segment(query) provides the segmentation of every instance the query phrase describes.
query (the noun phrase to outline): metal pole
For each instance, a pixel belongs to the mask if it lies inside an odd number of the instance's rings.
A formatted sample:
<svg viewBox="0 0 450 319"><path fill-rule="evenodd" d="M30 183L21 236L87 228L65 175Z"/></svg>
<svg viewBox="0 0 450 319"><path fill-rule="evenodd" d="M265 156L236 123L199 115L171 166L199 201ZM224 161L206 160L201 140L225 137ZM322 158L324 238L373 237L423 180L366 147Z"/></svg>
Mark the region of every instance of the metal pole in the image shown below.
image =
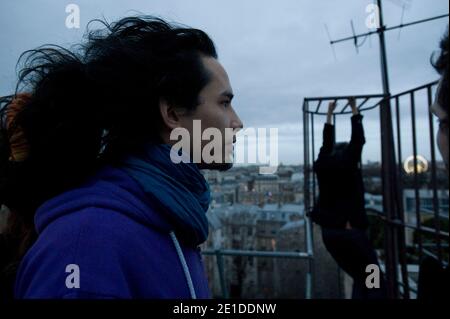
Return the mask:
<svg viewBox="0 0 450 319"><path fill-rule="evenodd" d="M393 136L392 119L390 101L390 92L386 51L385 36L384 34L385 28L383 21L383 17L382 0L377 0L377 4L379 9L379 18L380 26L378 30L380 50L380 60L383 92L386 97L380 104L380 116L382 155L382 174L383 196L383 209L389 222L397 217L398 193L396 165L393 140ZM398 245L398 239L397 228L390 223L386 223L385 230L385 253L386 257L385 259L388 294L389 298L398 298L397 270L397 258L396 254Z"/></svg>
<svg viewBox="0 0 450 319"><path fill-rule="evenodd" d="M315 160L315 148L314 143L315 139L314 134L314 113L311 113L310 120L311 118L311 144L312 156L311 160L313 164ZM312 174L312 189L313 203L315 203L316 199L316 179L315 174Z"/></svg>
<svg viewBox="0 0 450 319"><path fill-rule="evenodd" d="M403 299L410 299L409 275L407 269L406 246L406 240L405 227L399 229L399 258L401 266L401 271L403 283ZM398 184L398 197L403 198L402 170L402 165L401 161L402 157L401 138L400 114L399 103L399 96L395 97L396 118L397 140L397 155L399 159L398 162L399 181ZM405 223L404 208L401 200L399 203L399 218L402 223Z"/></svg>
<svg viewBox="0 0 450 319"><path fill-rule="evenodd" d="M228 299L229 297L228 289L227 288L225 283L224 272L224 263L222 254L220 250L216 250L215 252L216 256L216 260L218 268L219 274L220 283L222 292L222 296L224 299Z"/></svg>
<svg viewBox="0 0 450 319"><path fill-rule="evenodd" d="M304 172L304 200L305 212L308 212L310 208L310 204L309 179L310 175L309 174L309 136L308 115L307 111L308 107L308 102L304 102L303 123L303 134L304 140L303 144L304 150L304 168L303 166Z"/></svg>
<svg viewBox="0 0 450 319"><path fill-rule="evenodd" d="M419 265L421 262L423 257L422 242L423 242L421 228L420 197L418 176L419 172L418 173L417 150L416 128L415 105L415 97L414 92L410 92L410 100L412 128L413 152L414 177L414 183L415 203L416 225L418 231L416 232L417 236L417 243L419 251Z"/></svg>
<svg viewBox="0 0 450 319"><path fill-rule="evenodd" d="M309 117L307 111L309 111L309 106L307 100L304 104L303 116L304 142L304 197L305 213L309 211L311 207L314 203L311 204L310 191L310 178L313 173L311 170L309 163L310 158L309 147ZM309 258L308 265L308 272L306 275L306 298L310 299L314 296L313 277L314 265L312 260ZM307 251L308 255L312 256L312 245L311 241L312 239L310 219L304 215L305 236L305 240L307 247Z"/></svg>
<svg viewBox="0 0 450 319"><path fill-rule="evenodd" d="M430 133L431 160L432 164L431 169L432 184L433 194L433 206L435 222L436 237L435 237L437 248L437 254L439 262L441 263L443 259L442 256L442 250L441 239L439 235L440 229L440 225L439 206L437 190L437 182L436 161L434 141L434 133L433 116L429 110L428 114ZM428 105L431 106L432 104L432 97L431 90L432 86L427 87L427 97Z"/></svg>

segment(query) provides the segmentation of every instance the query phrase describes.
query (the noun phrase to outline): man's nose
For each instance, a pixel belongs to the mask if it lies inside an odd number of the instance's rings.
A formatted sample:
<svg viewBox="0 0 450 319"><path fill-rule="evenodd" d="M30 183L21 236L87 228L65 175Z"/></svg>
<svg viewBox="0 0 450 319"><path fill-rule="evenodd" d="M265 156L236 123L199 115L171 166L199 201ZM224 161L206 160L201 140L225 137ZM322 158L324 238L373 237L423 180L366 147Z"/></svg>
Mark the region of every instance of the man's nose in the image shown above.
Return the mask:
<svg viewBox="0 0 450 319"><path fill-rule="evenodd" d="M243 129L243 124L241 120L234 110L233 108L233 115L231 123L231 129L232 127L235 133L236 133L240 130Z"/></svg>

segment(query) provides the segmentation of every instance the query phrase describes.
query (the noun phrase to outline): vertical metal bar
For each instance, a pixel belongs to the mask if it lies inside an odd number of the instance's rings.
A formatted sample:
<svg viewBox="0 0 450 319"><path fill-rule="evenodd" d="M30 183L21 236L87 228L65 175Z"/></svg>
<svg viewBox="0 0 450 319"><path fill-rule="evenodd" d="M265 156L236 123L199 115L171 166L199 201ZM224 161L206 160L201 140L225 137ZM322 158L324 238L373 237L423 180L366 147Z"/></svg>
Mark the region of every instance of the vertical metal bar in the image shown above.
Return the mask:
<svg viewBox="0 0 450 319"><path fill-rule="evenodd" d="M222 293L222 295L224 299L228 299L229 297L228 290L226 287L224 275L224 268L223 255L222 255L220 250L218 248L216 251L215 249L216 260L219 272L219 276Z"/></svg>
<svg viewBox="0 0 450 319"><path fill-rule="evenodd" d="M311 114L311 137L312 135L311 144L311 169L313 169L313 164L315 160L315 148L314 143L315 139L314 124L314 114ZM313 184L312 199L313 197L313 206L316 201L317 197L316 190L316 176L313 170L311 172ZM312 231L310 230L309 237L309 243L311 247L311 251L310 252L312 257L312 247L314 240L314 235ZM314 271L313 267L315 266L312 262L311 264L311 260L310 258L309 270L311 274ZM310 229L315 226L310 223L310 221L308 221ZM313 289L314 283L315 282L311 282L311 289ZM311 281L314 277L311 275ZM311 294L312 296L312 291Z"/></svg>
<svg viewBox="0 0 450 319"><path fill-rule="evenodd" d="M384 95L389 96L390 94L389 78L388 71L387 56L386 52L385 35L384 36L385 28L383 18L383 13L382 2L381 0L377 0L378 7L380 28L376 31L378 31L380 46L380 62L382 79L383 91Z"/></svg>
<svg viewBox="0 0 450 319"><path fill-rule="evenodd" d="M397 219L398 208L399 200L397 190L398 190L395 153L393 142L392 120L389 101L383 100L380 105L380 121L381 141L382 163L383 206L386 218L385 227L385 257L387 289L389 298L395 299L398 298L397 268L398 238L398 230L396 225L392 221Z"/></svg>
<svg viewBox="0 0 450 319"><path fill-rule="evenodd" d="M431 163L431 183L433 194L433 206L435 221L435 225L437 253L438 259L441 264L442 260L442 254L441 237L439 236L440 228L439 204L438 200L437 185L436 160L435 153L434 130L433 116L430 111L430 107L432 104L432 100L431 85L427 87L428 114L429 121L430 137Z"/></svg>
<svg viewBox="0 0 450 319"><path fill-rule="evenodd" d="M312 112L310 117L311 123L311 146L312 154L311 163L314 163L315 159L315 147L314 143L315 139L314 126L314 115ZM316 199L316 177L314 173L312 175L312 183L313 183L312 187L313 199L313 203L315 203Z"/></svg>
<svg viewBox="0 0 450 319"><path fill-rule="evenodd" d="M397 218L398 207L397 180L395 154L393 142L392 119L390 99L388 98L382 101L380 105L380 114L382 153L382 168L383 190L383 209L386 215L388 222L385 229L386 245L386 273L388 284L388 293L390 298L398 298L397 269L397 247L398 235L397 228L389 222ZM390 92L387 60L385 39L384 35L385 29L383 18L382 0L377 0L379 15L380 27L378 31L380 47L380 59L383 93L386 97L390 96Z"/></svg>
<svg viewBox="0 0 450 319"><path fill-rule="evenodd" d="M333 131L334 141L333 141L335 144L336 140L336 114L333 114Z"/></svg>
<svg viewBox="0 0 450 319"><path fill-rule="evenodd" d="M304 198L305 212L309 211L311 207L310 199L310 177L313 173L309 163L310 158L309 149L309 119L307 111L308 109L308 102L305 102L304 106L303 115L303 122L304 144L304 179L305 183L304 188ZM306 297L312 298L313 294L313 278L312 274L314 266L310 258L308 262L308 272L306 276L307 283L306 288ZM312 252L312 247L310 229L311 226L309 218L305 216L305 240L307 247L308 253Z"/></svg>
<svg viewBox="0 0 450 319"><path fill-rule="evenodd" d="M305 221L306 230L306 234L307 240L306 239L307 248L307 252L310 257L308 260L308 264L309 268L307 279L307 288L308 286L307 296L309 296L310 297L306 299L310 299L313 298L314 292L314 275L315 267L314 269L313 248L313 237L312 230L313 224L312 226L310 218L306 218ZM309 279L309 283L308 285L308 281Z"/></svg>
<svg viewBox="0 0 450 319"><path fill-rule="evenodd" d="M416 219L417 232L416 232L418 241L419 255L419 263L422 259L423 255L422 238L421 225L420 202L419 190L418 181L417 150L416 129L415 106L415 93L414 91L410 93L411 105L412 134L413 144L413 149L414 181L415 206Z"/></svg>
<svg viewBox="0 0 450 319"><path fill-rule="evenodd" d="M308 104L305 100L303 110L303 142L304 160L304 164L303 168L304 172L304 215L305 220L306 221L306 213L310 211L309 204L309 199L308 201L309 193L308 164L309 157L308 150L308 142L309 142L307 126L307 118L308 114L307 113ZM306 289L305 293L306 297L310 294L308 282L308 272L306 275L306 285L305 289ZM305 242L307 245L308 238L307 234L306 229L305 230L304 234L305 238ZM305 222L305 227L306 228L306 222Z"/></svg>
<svg viewBox="0 0 450 319"><path fill-rule="evenodd" d="M409 275L407 269L407 258L405 230L405 223L404 208L402 200L399 203L399 217L403 226L399 230L399 255L403 285L403 295L404 299L410 299L409 279ZM399 180L398 185L398 193L400 198L403 199L403 188L402 179L403 175L402 160L401 133L399 102L398 95L395 99L396 115L397 141L398 163Z"/></svg>
<svg viewBox="0 0 450 319"><path fill-rule="evenodd" d="M306 274L306 299L312 299L312 282L311 273L309 272L307 273Z"/></svg>
<svg viewBox="0 0 450 319"><path fill-rule="evenodd" d="M307 111L308 107L308 102L304 102L303 121L303 136L304 142L303 140L304 156L304 168L303 166L304 174L304 198L305 212L308 212L310 210L309 195L309 186L310 188L309 181L309 150L308 121L308 115Z"/></svg>
<svg viewBox="0 0 450 319"><path fill-rule="evenodd" d="M402 158L401 135L400 115L399 104L399 98L398 95L395 99L396 113L396 119L397 139L397 143L398 163L399 179L399 186L401 198L403 198L403 188L402 179L403 175Z"/></svg>
<svg viewBox="0 0 450 319"><path fill-rule="evenodd" d="M309 267L309 282L310 280L309 289L309 296L311 300L314 295L314 275L315 267L314 269L313 249L314 241L313 226L309 218L305 221L307 237L308 235L307 247L308 255L311 257L308 259ZM312 163L314 163L315 158L314 135L315 135L314 130L314 116L315 115L311 114L311 133L312 137L311 146L311 169L313 168ZM316 177L312 169L311 173L313 180L313 200L316 201Z"/></svg>

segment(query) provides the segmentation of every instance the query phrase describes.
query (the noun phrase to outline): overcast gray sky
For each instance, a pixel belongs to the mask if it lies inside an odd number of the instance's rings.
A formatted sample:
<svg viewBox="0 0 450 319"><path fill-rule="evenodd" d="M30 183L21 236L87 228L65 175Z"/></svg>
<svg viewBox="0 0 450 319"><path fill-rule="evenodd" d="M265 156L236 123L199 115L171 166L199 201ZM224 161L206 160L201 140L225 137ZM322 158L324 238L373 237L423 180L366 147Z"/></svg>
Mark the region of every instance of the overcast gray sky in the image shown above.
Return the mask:
<svg viewBox="0 0 450 319"><path fill-rule="evenodd" d="M15 65L21 52L48 43L66 46L80 42L87 23L91 19L104 17L110 21L139 12L158 16L204 30L212 37L218 49L219 59L228 72L235 94L234 107L247 127L277 127L279 131L279 159L284 163L298 163L303 162L301 105L304 97L382 93L379 62L378 39L375 35L368 39L357 55L351 41L335 45L336 61L333 56L324 25L327 24L333 39L351 35L350 19L359 33L368 31L365 22L368 15L365 10L371 0L233 0L225 1L203 0L135 0L123 1L89 0L56 1L46 0L1 0L0 8L0 95L10 94L14 89L16 78ZM448 19L441 19L423 24L389 32L387 38L389 72L392 94L439 79L429 63L430 54L438 48L438 43L448 24ZM448 0L384 0L385 25L390 26L400 24L402 9L397 3L406 2L412 4L404 13L404 23L450 12ZM367 143L364 152L363 160L379 160L380 154L378 111L371 111L364 116ZM429 159L429 137L427 129L426 104L419 99L418 108L419 152ZM68 29L65 25L66 16L65 7L72 2L80 7L81 29ZM405 133L404 158L411 154L409 117L406 110L402 119ZM342 140L350 138L349 117L338 121L337 139ZM317 148L319 147L323 120L316 121Z"/></svg>

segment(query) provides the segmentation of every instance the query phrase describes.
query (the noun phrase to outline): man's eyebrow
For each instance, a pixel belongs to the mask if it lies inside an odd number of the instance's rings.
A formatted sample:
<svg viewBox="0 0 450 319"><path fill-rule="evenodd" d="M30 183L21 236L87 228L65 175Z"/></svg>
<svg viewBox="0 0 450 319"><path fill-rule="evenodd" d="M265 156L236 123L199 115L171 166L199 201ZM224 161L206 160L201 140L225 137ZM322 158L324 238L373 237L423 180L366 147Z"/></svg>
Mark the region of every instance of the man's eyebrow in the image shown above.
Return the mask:
<svg viewBox="0 0 450 319"><path fill-rule="evenodd" d="M231 91L230 91L227 90L223 92L219 95L227 97L231 100L233 99L234 95Z"/></svg>

